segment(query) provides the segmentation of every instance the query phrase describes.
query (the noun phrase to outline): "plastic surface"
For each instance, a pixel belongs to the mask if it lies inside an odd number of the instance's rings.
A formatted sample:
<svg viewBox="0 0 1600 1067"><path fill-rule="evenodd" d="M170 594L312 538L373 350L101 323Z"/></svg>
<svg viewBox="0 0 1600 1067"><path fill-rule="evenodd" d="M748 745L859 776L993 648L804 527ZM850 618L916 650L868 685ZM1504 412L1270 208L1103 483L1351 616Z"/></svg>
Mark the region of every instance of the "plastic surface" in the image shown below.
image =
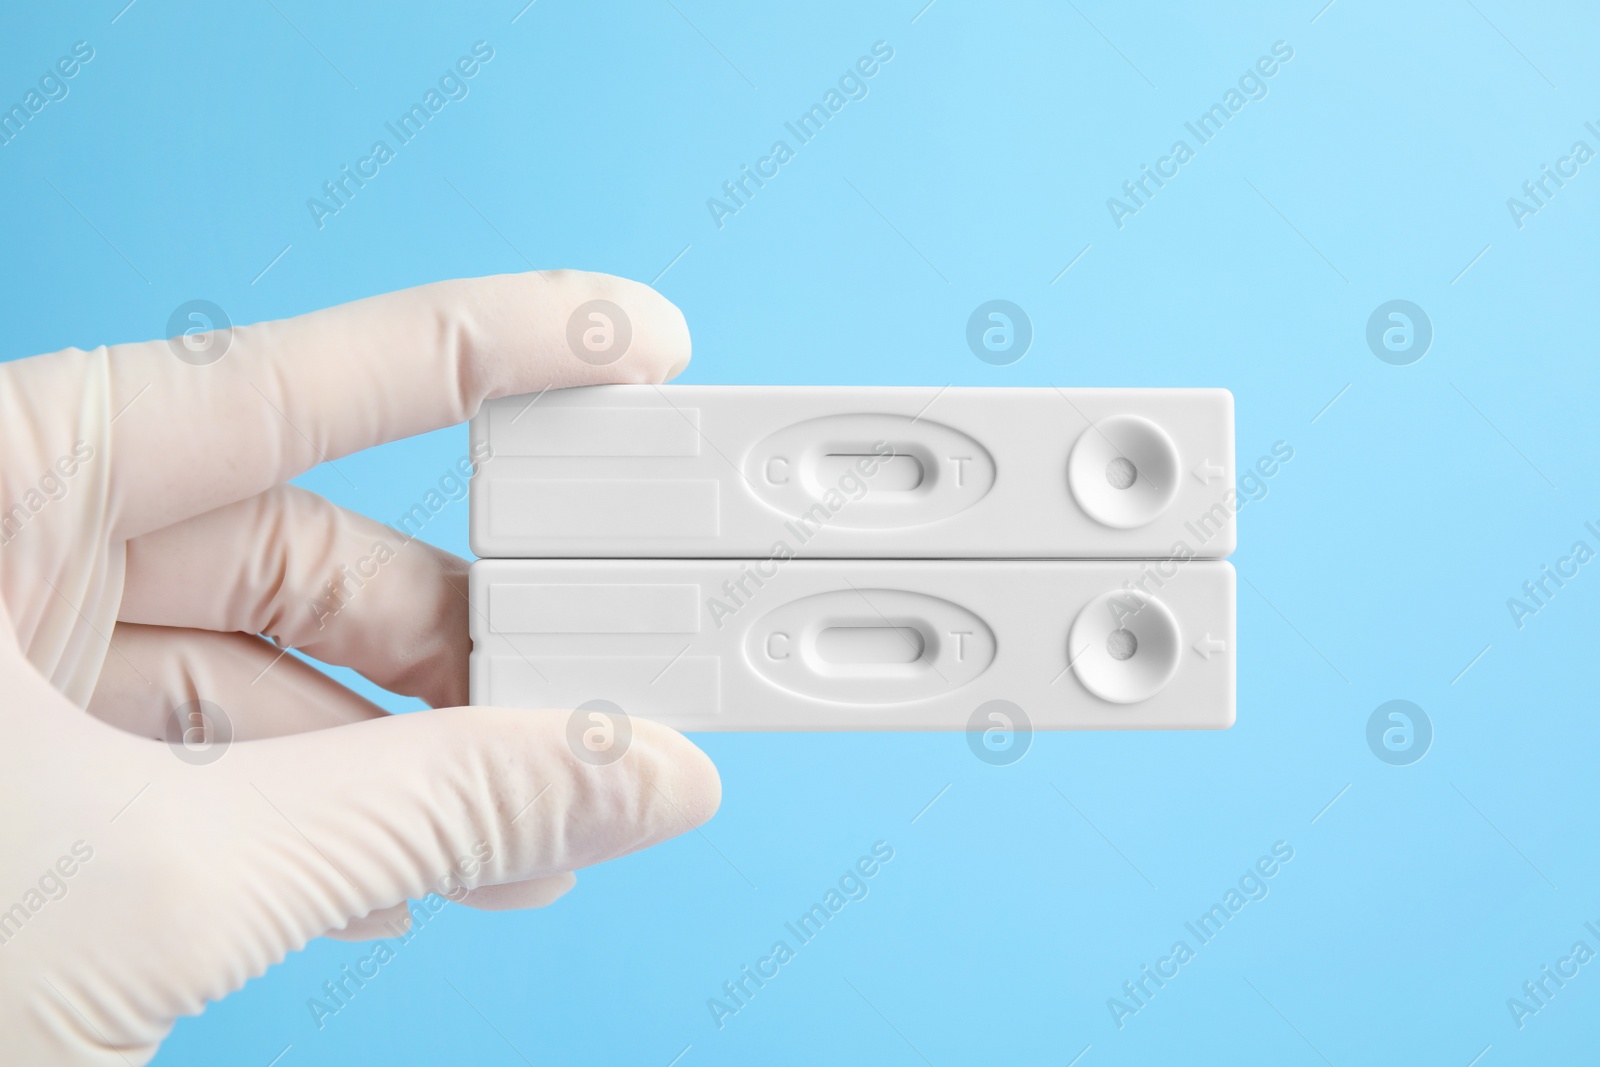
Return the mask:
<svg viewBox="0 0 1600 1067"><path fill-rule="evenodd" d="M1002 700L1035 729L1225 728L1235 721L1235 572L1226 561L833 561L766 557L754 560L481 560L471 564L471 700L481 704L567 708L605 700L626 712L690 730L988 729L984 705Z"/></svg>
<svg viewBox="0 0 1600 1067"><path fill-rule="evenodd" d="M476 555L495 558L763 558L781 543L809 558L1225 558L1235 547L1233 396L1222 389L1124 389L682 386L591 386L490 401L471 422L474 454L492 453L471 485L471 543Z"/></svg>

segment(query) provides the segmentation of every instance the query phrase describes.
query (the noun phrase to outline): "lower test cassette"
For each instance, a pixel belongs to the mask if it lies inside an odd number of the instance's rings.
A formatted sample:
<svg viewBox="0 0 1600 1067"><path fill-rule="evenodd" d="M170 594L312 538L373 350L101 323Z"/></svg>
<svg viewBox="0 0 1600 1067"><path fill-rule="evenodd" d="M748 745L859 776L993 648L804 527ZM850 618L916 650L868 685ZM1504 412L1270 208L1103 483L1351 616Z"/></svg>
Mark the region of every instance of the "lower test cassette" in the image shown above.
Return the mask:
<svg viewBox="0 0 1600 1067"><path fill-rule="evenodd" d="M761 560L479 560L470 566L472 703L570 710L597 701L686 730L963 730L996 700L1022 712L1035 729L1210 729L1231 727L1235 714L1235 572L1227 561L1008 561L830 560L769 558Z"/></svg>
<svg viewBox="0 0 1600 1067"><path fill-rule="evenodd" d="M760 558L786 547L798 556L850 559L883 558L1226 558L1235 546L1233 399L1225 389L1129 389L608 385L491 399L472 421L473 454L490 456L471 483L470 521L472 550L485 558Z"/></svg>

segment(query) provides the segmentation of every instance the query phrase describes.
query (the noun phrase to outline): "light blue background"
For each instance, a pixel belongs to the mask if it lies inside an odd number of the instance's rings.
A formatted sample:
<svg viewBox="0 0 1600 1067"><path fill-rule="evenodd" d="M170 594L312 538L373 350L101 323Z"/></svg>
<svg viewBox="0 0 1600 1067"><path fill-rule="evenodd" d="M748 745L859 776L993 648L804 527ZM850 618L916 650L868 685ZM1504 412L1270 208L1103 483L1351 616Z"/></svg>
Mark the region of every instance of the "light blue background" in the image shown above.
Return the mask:
<svg viewBox="0 0 1600 1067"><path fill-rule="evenodd" d="M1505 1002L1600 920L1594 659L1600 564L1591 564L1519 631L1505 602L1600 520L1594 323L1600 160L1518 230L1505 202L1600 119L1592 9L1483 0L1397 5L1354 0L1188 6L926 2L739 5L686 0L601 4L512 0L413 7L251 0L233 5L113 0L0 14L0 101L9 106L77 39L97 56L0 156L3 356L159 336L179 303L204 296L248 323L439 279L563 265L651 279L687 312L697 350L685 383L1227 386L1236 394L1241 465L1287 441L1295 454L1240 516L1239 724L1227 733L1043 734L1013 767L981 764L960 735L700 735L722 770L726 799L704 831L584 874L573 894L544 912L496 916L450 907L319 1032L305 1002L367 948L321 940L174 1032L158 1064L613 1063L1076 1063L1548 1063L1588 1054L1600 1032L1600 963L1589 965L1519 1031ZM381 520L401 514L467 447L459 427L356 456L301 481ZM720 1032L705 1004L878 839L896 851L872 885ZM304 204L479 39L496 57L419 137L320 231ZM719 231L704 204L879 39L896 55L827 129ZM1295 57L1123 230L1105 203L1279 39ZM1296 850L1269 887L1120 1031L1106 1005L1279 840ZM1009 368L979 362L962 338L969 311L991 297L1021 303L1037 330L1031 352ZM1366 348L1366 317L1392 297L1425 307L1436 337L1420 363L1391 367ZM1420 763L1390 767L1366 747L1366 718L1393 697L1423 706L1437 734ZM427 528L429 540L466 552L466 508L458 504Z"/></svg>

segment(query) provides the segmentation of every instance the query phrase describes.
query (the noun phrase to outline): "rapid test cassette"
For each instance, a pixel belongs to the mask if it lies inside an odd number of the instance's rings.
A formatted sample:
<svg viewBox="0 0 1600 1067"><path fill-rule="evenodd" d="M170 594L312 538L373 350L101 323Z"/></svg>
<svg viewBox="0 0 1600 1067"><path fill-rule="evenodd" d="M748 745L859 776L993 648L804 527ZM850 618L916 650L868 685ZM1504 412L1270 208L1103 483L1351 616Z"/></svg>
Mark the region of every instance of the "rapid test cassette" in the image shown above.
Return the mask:
<svg viewBox="0 0 1600 1067"><path fill-rule="evenodd" d="M472 703L570 710L599 702L685 730L968 730L987 706L1020 709L1034 729L1200 729L1229 727L1235 716L1235 572L1227 561L843 561L769 557L747 560L479 560L470 566Z"/></svg>
<svg viewBox="0 0 1600 1067"><path fill-rule="evenodd" d="M500 558L760 558L784 549L809 558L1225 558L1235 547L1233 402L1224 389L1132 389L678 386L581 387L490 401L472 421L473 455L488 455L471 487L471 545L478 556Z"/></svg>

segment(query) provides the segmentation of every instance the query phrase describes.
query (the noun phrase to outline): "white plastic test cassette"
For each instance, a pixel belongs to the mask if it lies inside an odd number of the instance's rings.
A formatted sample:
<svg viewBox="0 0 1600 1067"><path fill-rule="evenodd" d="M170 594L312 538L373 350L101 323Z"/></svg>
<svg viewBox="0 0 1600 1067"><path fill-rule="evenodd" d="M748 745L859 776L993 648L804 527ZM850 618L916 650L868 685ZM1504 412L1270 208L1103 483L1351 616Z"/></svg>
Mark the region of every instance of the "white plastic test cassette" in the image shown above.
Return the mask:
<svg viewBox="0 0 1600 1067"><path fill-rule="evenodd" d="M979 709L997 700L1022 710L1034 729L1160 729L1229 727L1235 716L1235 572L1227 561L1025 561L813 560L769 557L747 560L481 560L471 564L471 699L474 704L570 709L599 700L684 730L842 730L969 729Z"/></svg>
<svg viewBox="0 0 1600 1067"><path fill-rule="evenodd" d="M1233 397L1224 389L1127 389L672 386L580 387L490 401L471 422L474 455L487 445L491 455L471 484L471 543L478 556L501 558L764 558L781 545L808 558L1225 558L1235 547Z"/></svg>

